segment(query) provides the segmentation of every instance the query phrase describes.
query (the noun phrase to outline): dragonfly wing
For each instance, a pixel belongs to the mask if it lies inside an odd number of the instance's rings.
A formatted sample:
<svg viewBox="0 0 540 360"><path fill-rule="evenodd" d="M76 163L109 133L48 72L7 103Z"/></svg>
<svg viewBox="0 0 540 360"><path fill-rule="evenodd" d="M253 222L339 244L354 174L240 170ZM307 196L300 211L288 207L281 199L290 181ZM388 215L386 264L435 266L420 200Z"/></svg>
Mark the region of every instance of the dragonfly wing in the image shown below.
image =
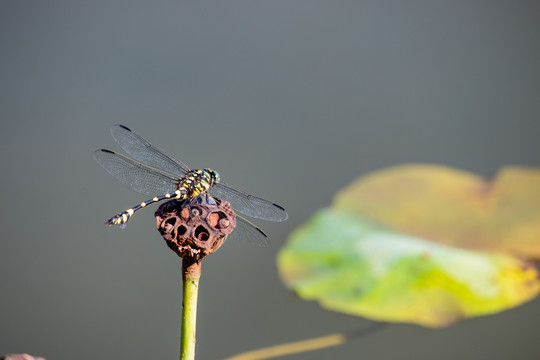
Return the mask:
<svg viewBox="0 0 540 360"><path fill-rule="evenodd" d="M229 202L234 210L244 215L264 220L281 222L287 219L288 215L284 208L276 204L263 199L240 191L226 184L220 182L213 187L210 191L211 195Z"/></svg>
<svg viewBox="0 0 540 360"><path fill-rule="evenodd" d="M139 135L135 133L128 128L122 125L116 125L110 128L112 137L118 144L129 156L138 161L151 167L162 170L173 175L178 178L182 177L189 169L184 163L160 149L152 145Z"/></svg>
<svg viewBox="0 0 540 360"><path fill-rule="evenodd" d="M119 181L137 192L150 196L155 196L175 192L177 180L171 175L148 166L133 160L125 156L109 150L102 149L94 152L94 158L105 170Z"/></svg>
<svg viewBox="0 0 540 360"><path fill-rule="evenodd" d="M236 226L232 233L227 238L233 240L242 242L261 247L268 247L270 243L269 239L265 233L259 228L247 220L237 215L236 216Z"/></svg>

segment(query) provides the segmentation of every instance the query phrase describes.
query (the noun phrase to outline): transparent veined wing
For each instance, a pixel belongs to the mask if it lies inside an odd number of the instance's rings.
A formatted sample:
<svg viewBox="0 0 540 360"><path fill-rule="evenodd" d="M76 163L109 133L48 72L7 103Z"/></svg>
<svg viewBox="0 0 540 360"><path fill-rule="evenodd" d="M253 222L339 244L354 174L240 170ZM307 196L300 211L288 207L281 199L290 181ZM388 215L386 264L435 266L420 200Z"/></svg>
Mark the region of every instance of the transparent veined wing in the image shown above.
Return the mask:
<svg viewBox="0 0 540 360"><path fill-rule="evenodd" d="M247 220L236 214L236 226L234 230L230 235L229 233L228 239L231 239L235 241L238 241L261 247L269 247L270 242L266 234L259 228Z"/></svg>
<svg viewBox="0 0 540 360"><path fill-rule="evenodd" d="M270 242L266 234L262 230L252 223L235 213L236 217L236 226L234 230L228 235L228 239L231 240L238 241L261 247L269 247ZM210 204L217 205L217 203L221 203L223 199L213 197L207 194L204 194L190 201L196 202L200 201L204 197L209 205Z"/></svg>
<svg viewBox="0 0 540 360"><path fill-rule="evenodd" d="M214 196L229 202L234 210L244 215L255 218L264 220L281 222L287 219L288 215L284 208L276 204L258 197L248 194L236 189L229 185L220 182L213 187L209 192Z"/></svg>
<svg viewBox="0 0 540 360"><path fill-rule="evenodd" d="M152 145L139 135L122 125L116 125L111 128L111 133L114 139L125 152L134 159L149 166L166 172L178 177L182 177L189 169L184 163L160 149ZM221 198L231 203L233 209L247 216L270 221L282 221L286 220L288 216L286 212L282 207L278 205L258 197L245 193L236 189L229 185L222 183L217 183L210 192L216 197Z"/></svg>
<svg viewBox="0 0 540 360"><path fill-rule="evenodd" d="M110 174L123 184L125 184L133 190L142 194L150 196L155 196L175 192L177 180L171 175L159 170L133 160L123 155L109 150L102 149L94 152L94 159Z"/></svg>
<svg viewBox="0 0 540 360"><path fill-rule="evenodd" d="M185 164L173 156L168 154L164 151L152 145L139 135L135 133L128 128L122 125L116 125L110 128L112 137L118 144L129 156L138 161L149 166L166 172L178 178L182 177L189 169Z"/></svg>

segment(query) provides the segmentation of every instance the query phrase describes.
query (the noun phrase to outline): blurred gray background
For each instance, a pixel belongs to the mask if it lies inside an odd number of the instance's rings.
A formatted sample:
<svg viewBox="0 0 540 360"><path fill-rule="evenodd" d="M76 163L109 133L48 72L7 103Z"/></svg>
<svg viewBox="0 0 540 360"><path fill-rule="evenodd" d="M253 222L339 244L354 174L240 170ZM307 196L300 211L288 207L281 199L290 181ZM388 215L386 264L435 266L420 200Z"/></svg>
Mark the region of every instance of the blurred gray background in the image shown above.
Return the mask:
<svg viewBox="0 0 540 360"><path fill-rule="evenodd" d="M289 234L319 208L329 205L334 193L362 174L392 165L413 162L444 164L490 176L505 164L540 165L540 4L536 1L243 1L221 2L173 1L35 1L5 0L0 3L0 154L3 171L0 179L2 191L0 257L0 353L26 352L52 359L175 359L178 355L180 300L180 262L155 231L154 206L137 214L123 231L102 225L107 218L146 199L118 183L94 162L91 152L102 147L118 150L107 130L112 124L123 123L194 168L213 167L230 184L283 205L291 216L286 223L257 222L272 238L272 247L263 249L232 242L204 261L199 304L197 359L219 359L250 349L368 326L368 320L334 313L296 298L279 282L274 258ZM292 359L540 359L540 303L539 299L498 315L472 319L439 331L411 325L393 325L340 347L288 357Z"/></svg>

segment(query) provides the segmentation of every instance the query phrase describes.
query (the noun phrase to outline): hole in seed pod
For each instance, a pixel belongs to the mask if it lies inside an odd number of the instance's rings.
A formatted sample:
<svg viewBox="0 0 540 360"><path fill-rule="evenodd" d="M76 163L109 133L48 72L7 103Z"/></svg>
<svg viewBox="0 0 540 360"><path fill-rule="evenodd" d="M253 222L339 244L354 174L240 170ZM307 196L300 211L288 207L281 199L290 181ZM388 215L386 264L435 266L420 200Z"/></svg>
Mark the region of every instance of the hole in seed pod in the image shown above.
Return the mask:
<svg viewBox="0 0 540 360"><path fill-rule="evenodd" d="M222 218L224 219L220 219L219 224L219 228L224 229L228 227L229 227L230 223L230 221L226 218Z"/></svg>
<svg viewBox="0 0 540 360"><path fill-rule="evenodd" d="M207 229L201 225L199 225L195 230L195 238L200 241L206 241L209 239L210 235Z"/></svg>
<svg viewBox="0 0 540 360"><path fill-rule="evenodd" d="M183 236L187 231L187 229L184 225L180 225L182 226L179 226L178 230L178 234L179 236Z"/></svg>
<svg viewBox="0 0 540 360"><path fill-rule="evenodd" d="M170 218L166 220L164 226L163 226L165 231L168 232L170 232L176 223L176 218Z"/></svg>
<svg viewBox="0 0 540 360"><path fill-rule="evenodd" d="M211 213L208 217L209 224L213 227L218 229L222 229L223 228L228 227L228 222L226 214L220 211L216 211L216 212ZM222 221L227 219L227 223L226 226L222 226L226 224Z"/></svg>

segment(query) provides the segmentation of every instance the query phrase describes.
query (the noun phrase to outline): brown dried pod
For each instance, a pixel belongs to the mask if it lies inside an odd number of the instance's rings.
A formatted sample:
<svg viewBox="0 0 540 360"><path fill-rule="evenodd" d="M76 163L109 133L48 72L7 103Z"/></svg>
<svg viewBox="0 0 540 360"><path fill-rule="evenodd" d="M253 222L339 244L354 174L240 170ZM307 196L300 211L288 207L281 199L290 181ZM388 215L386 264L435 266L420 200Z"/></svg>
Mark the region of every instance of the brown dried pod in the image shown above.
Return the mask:
<svg viewBox="0 0 540 360"><path fill-rule="evenodd" d="M188 259L193 262L198 262L206 256L216 251L225 241L228 235L233 231L236 224L236 216L229 203L204 195L194 199L178 200L171 200L161 205L155 213L157 228L170 248L179 256L186 260Z"/></svg>

